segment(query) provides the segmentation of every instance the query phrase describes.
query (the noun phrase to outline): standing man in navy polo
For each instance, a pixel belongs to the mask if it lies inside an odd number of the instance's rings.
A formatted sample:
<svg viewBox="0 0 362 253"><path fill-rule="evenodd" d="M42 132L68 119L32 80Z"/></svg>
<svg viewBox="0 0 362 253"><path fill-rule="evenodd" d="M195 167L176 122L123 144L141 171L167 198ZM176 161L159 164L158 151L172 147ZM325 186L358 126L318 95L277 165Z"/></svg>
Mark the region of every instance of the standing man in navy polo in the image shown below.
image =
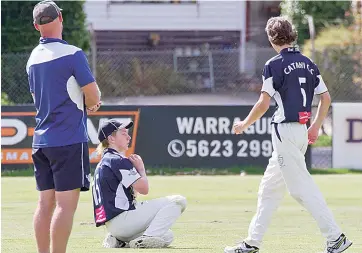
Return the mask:
<svg viewBox="0 0 362 253"><path fill-rule="evenodd" d="M80 191L89 191L90 166L88 150L87 117L87 111L96 111L100 105L100 92L90 69L85 55L82 49L73 46L62 40L63 20L61 10L53 1L43 1L35 5L33 12L34 26L41 36L39 45L35 47L30 56L26 68L31 93L33 97L37 113L35 118L36 124L33 140L33 160L37 189L40 193L38 205L34 215L34 229L39 253L65 253L72 228L74 215L78 203Z"/></svg>

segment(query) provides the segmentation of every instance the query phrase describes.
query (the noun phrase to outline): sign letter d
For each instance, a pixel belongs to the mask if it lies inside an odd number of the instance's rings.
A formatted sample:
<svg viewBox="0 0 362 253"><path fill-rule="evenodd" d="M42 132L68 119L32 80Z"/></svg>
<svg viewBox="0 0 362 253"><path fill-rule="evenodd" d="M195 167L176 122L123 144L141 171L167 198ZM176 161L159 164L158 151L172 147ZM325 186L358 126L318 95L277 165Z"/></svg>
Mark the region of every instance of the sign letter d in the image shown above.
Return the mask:
<svg viewBox="0 0 362 253"><path fill-rule="evenodd" d="M26 138L27 134L27 127L23 121L16 119L1 119L1 126L2 130L1 143L3 145L14 145L20 142ZM12 130L16 130L14 135L9 135L5 133L7 133L6 129L11 130L8 132L12 133Z"/></svg>

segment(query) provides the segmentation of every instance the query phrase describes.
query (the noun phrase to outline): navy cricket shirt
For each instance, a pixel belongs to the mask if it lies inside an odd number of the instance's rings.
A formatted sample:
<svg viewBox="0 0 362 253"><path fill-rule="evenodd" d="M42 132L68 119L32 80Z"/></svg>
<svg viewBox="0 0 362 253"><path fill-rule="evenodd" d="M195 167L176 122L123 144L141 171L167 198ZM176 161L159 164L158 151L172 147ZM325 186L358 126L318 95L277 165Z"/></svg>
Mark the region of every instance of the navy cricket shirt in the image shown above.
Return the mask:
<svg viewBox="0 0 362 253"><path fill-rule="evenodd" d="M36 125L33 140L33 147L38 148L64 146L88 141L86 122L87 118L84 100L84 94L80 88L95 81L90 69L87 59L83 51L79 48L68 44L66 41L53 38L40 38L40 44L32 51L27 64L26 69L28 76L30 91L35 97L35 106L37 111L36 118Z"/></svg>
<svg viewBox="0 0 362 253"><path fill-rule="evenodd" d="M278 106L272 120L273 123L295 122L299 122L300 113L310 113L314 94L320 94L326 92L327 88L316 65L307 57L301 54L298 49L291 47L282 50L279 54L267 61L264 67L262 76L263 78L263 84L262 91L266 92L275 99Z"/></svg>
<svg viewBox="0 0 362 253"><path fill-rule="evenodd" d="M141 177L128 158L122 157L115 149L107 148L103 153L103 155L94 173L92 189L94 213L94 216L96 227L103 225L108 221L125 211L136 209L134 205L135 198L132 184Z"/></svg>

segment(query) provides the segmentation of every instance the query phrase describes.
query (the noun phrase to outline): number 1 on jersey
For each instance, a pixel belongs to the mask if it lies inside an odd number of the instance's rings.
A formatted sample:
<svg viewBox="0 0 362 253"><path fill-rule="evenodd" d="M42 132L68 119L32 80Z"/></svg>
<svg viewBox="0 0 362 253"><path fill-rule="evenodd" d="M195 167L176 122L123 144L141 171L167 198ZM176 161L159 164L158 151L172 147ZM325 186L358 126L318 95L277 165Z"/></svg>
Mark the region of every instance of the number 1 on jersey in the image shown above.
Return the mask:
<svg viewBox="0 0 362 253"><path fill-rule="evenodd" d="M98 183L99 185L99 176L97 173L94 177L93 186L92 188L94 201L95 203L95 205L97 205L101 202L101 198L99 186Z"/></svg>
<svg viewBox="0 0 362 253"><path fill-rule="evenodd" d="M304 89L303 87L302 89L302 84L305 84L306 82L306 78L304 77L299 77L299 83L301 87L301 91L303 98L303 106L306 107L306 93Z"/></svg>

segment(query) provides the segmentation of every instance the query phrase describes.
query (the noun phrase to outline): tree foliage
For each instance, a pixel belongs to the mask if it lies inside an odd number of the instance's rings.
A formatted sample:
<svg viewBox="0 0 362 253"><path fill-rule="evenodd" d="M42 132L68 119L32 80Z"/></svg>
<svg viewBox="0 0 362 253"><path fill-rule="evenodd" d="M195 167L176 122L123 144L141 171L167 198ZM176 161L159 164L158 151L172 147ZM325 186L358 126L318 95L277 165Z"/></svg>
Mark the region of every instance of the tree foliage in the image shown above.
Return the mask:
<svg viewBox="0 0 362 253"><path fill-rule="evenodd" d="M349 26L353 21L353 17L350 12L351 5L351 1L315 1L283 0L281 4L281 9L282 15L287 16L292 21L296 28L298 32L298 44L303 45L305 40L310 38L309 31L308 23L306 15L312 16L314 20L315 30L317 35L321 30L330 26L339 25L344 25Z"/></svg>
<svg viewBox="0 0 362 253"><path fill-rule="evenodd" d="M1 66L2 74L1 79L2 87L2 91L5 92L2 96L2 101L12 102L17 104L32 103L32 99L29 91L28 82L25 70L27 60L33 48L38 45L40 34L35 29L33 25L33 19L32 14L33 8L38 1L2 1L1 12L1 37L2 41L1 46L2 53L1 58ZM62 13L63 17L63 39L72 44L85 50L89 50L89 38L86 26L86 16L83 10L84 1L59 1L57 4L63 9Z"/></svg>
<svg viewBox="0 0 362 253"><path fill-rule="evenodd" d="M1 92L1 105L12 105L12 103L9 99L7 94L3 92Z"/></svg>
<svg viewBox="0 0 362 253"><path fill-rule="evenodd" d="M343 26L335 26L322 30L315 41L315 61L321 72L324 80L329 90L334 101L362 101L362 31L361 27L356 30L356 26L345 27ZM311 42L307 40L303 49L303 53L309 57L311 54Z"/></svg>
<svg viewBox="0 0 362 253"><path fill-rule="evenodd" d="M32 14L33 8L38 1L2 1L1 5L1 37L2 41L1 46L2 53L9 52L29 52L38 44L39 36L39 32L34 29ZM86 51L89 47L89 38L85 23L86 19L86 16L83 10L84 1L62 1L57 3L62 10L64 21L63 39L69 43L79 47Z"/></svg>

